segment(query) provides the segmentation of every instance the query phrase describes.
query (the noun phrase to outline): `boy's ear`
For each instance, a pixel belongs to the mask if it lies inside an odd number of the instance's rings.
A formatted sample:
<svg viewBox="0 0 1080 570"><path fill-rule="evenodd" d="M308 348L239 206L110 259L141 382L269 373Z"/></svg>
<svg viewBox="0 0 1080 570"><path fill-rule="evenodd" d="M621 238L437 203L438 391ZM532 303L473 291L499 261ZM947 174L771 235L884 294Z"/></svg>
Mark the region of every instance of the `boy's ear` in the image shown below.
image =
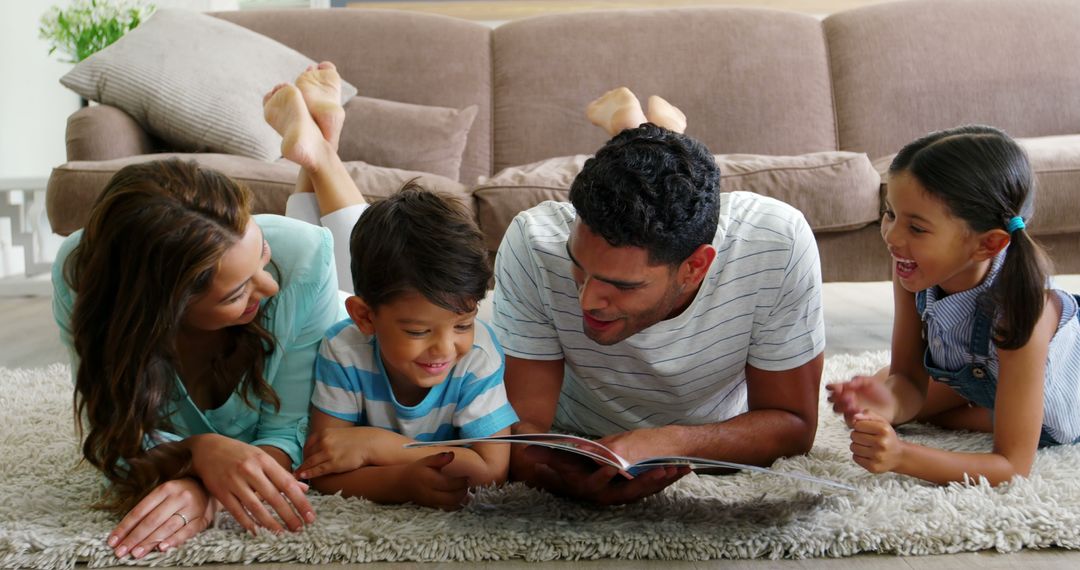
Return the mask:
<svg viewBox="0 0 1080 570"><path fill-rule="evenodd" d="M366 334L371 335L375 334L375 329L373 321L374 315L374 310L359 296L354 295L347 298L345 302L346 309L350 317L360 330Z"/></svg>
<svg viewBox="0 0 1080 570"><path fill-rule="evenodd" d="M979 240L979 244L975 253L976 258L980 261L993 258L1005 248L1011 241L1010 234L1006 231L1002 229L994 229L983 233Z"/></svg>

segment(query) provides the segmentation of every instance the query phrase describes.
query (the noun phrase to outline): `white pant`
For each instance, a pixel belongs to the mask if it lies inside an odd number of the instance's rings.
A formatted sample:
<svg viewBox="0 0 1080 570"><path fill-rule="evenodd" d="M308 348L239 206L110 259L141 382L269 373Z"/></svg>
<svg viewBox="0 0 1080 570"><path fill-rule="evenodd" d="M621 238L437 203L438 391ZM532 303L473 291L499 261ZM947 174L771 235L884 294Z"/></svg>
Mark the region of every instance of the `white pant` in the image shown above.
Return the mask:
<svg viewBox="0 0 1080 570"><path fill-rule="evenodd" d="M333 238L334 253L339 289L347 294L353 294L352 275L351 277L349 243L352 230L356 223L368 204L361 204L347 207L320 217L318 203L314 193L310 192L293 193L288 199L286 206L286 216L330 229Z"/></svg>

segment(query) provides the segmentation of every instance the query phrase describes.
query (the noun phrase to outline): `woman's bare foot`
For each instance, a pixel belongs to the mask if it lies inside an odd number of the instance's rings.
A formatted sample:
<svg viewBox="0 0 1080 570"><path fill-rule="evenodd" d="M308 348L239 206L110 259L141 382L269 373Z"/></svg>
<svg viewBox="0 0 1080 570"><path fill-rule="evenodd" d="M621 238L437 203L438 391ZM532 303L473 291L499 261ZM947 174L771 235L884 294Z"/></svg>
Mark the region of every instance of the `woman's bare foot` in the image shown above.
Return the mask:
<svg viewBox="0 0 1080 570"><path fill-rule="evenodd" d="M604 129L610 136L614 136L623 130L637 127L647 121L639 102L635 95L627 87L620 87L609 91L588 105L585 114L592 123Z"/></svg>
<svg viewBox="0 0 1080 570"><path fill-rule="evenodd" d="M341 104L341 79L333 63L324 61L315 66L310 66L297 78L295 83L300 92L312 118L324 137L336 151L345 117L345 112Z"/></svg>
<svg viewBox="0 0 1080 570"><path fill-rule="evenodd" d="M283 156L309 170L317 170L325 161L327 153L334 152L309 113L299 89L292 84L281 84L274 87L264 98L264 118L283 138L281 148Z"/></svg>
<svg viewBox="0 0 1080 570"><path fill-rule="evenodd" d="M661 97L656 95L653 95L648 98L646 116L649 122L677 133L684 133L687 126L686 118L684 113Z"/></svg>

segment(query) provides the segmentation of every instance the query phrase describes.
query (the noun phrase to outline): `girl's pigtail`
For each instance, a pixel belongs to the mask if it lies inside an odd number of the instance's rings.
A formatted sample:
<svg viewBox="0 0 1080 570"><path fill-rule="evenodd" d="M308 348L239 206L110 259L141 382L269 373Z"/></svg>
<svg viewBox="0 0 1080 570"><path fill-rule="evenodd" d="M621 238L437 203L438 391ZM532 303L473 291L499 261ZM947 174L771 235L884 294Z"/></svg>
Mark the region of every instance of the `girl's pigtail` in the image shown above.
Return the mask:
<svg viewBox="0 0 1080 570"><path fill-rule="evenodd" d="M993 298L1000 310L998 321L994 331L996 345L1003 349L1018 349L1028 342L1044 308L1047 279L1050 272L1048 259L1043 250L1030 236L1021 223L1018 228L1011 230L1011 239L1003 265L998 275L992 291Z"/></svg>

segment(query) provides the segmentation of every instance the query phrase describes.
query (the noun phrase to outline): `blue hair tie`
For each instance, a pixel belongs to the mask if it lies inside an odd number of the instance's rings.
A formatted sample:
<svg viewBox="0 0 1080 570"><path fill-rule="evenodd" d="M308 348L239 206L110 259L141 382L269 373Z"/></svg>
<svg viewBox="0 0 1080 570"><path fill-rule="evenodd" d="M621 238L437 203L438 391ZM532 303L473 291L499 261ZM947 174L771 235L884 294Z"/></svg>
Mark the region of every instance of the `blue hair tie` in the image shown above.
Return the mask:
<svg viewBox="0 0 1080 570"><path fill-rule="evenodd" d="M1007 231L1011 234L1018 230L1026 228L1026 226L1022 217L1020 216L1015 216L1009 220L1006 227Z"/></svg>

